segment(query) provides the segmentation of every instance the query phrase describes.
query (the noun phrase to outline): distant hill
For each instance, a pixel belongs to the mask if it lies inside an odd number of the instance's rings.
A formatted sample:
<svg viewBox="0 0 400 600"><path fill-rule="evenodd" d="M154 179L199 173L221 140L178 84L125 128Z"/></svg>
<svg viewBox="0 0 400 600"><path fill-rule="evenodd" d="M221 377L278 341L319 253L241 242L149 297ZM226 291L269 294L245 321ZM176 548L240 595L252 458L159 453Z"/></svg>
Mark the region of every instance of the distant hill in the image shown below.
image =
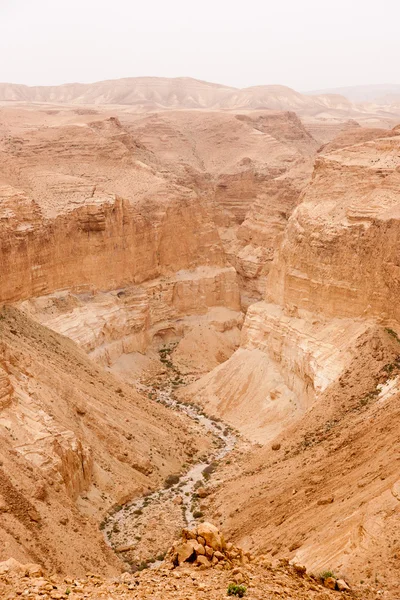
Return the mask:
<svg viewBox="0 0 400 600"><path fill-rule="evenodd" d="M139 77L104 81L88 84L73 83L56 86L30 86L6 83L0 83L0 102L4 104L19 102L33 104L100 105L114 105L123 106L132 111L144 112L174 109L241 110L291 110L302 116L321 120L374 119L397 120L400 114L400 94L398 100L393 86L379 89L382 94L386 93L386 101L376 106L357 104L336 89L330 92L303 94L283 85L260 85L241 89L184 77L180 78ZM364 98L360 91L359 96Z"/></svg>
<svg viewBox="0 0 400 600"><path fill-rule="evenodd" d="M346 87L334 88L329 89L312 91L307 93L309 95L332 94L338 94L343 96L352 102L358 103L367 102L382 104L389 104L400 101L400 84L377 84L373 85L363 85Z"/></svg>

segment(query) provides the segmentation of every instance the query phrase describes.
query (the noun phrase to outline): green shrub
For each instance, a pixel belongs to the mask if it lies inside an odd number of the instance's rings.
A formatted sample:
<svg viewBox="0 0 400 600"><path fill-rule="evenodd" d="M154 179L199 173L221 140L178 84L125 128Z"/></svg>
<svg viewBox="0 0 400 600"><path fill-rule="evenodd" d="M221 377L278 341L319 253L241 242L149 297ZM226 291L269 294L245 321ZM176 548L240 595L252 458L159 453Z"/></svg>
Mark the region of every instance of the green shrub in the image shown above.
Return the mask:
<svg viewBox="0 0 400 600"><path fill-rule="evenodd" d="M170 474L165 480L164 485L165 488L169 488L178 483L180 478L179 475L174 474Z"/></svg>
<svg viewBox="0 0 400 600"><path fill-rule="evenodd" d="M321 572L320 577L323 581L327 579L328 578L333 577L331 578L336 578L335 574L332 571L328 570L326 571Z"/></svg>
<svg viewBox="0 0 400 600"><path fill-rule="evenodd" d="M245 595L247 590L246 586L242 585L238 585L233 583L230 583L227 590L227 595L232 596L232 595L237 596L241 598Z"/></svg>

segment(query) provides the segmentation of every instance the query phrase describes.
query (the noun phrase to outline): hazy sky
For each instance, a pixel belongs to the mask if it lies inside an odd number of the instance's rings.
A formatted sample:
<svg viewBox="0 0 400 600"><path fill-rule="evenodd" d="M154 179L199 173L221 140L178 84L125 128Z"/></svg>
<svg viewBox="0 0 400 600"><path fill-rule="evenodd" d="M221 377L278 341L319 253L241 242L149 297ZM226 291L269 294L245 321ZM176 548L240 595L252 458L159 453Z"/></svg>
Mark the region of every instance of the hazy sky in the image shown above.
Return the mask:
<svg viewBox="0 0 400 600"><path fill-rule="evenodd" d="M279 83L301 90L369 83L400 83L400 0L241 0L106 0L0 0L0 81L44 85L78 81L85 82L132 76L189 76L239 87Z"/></svg>

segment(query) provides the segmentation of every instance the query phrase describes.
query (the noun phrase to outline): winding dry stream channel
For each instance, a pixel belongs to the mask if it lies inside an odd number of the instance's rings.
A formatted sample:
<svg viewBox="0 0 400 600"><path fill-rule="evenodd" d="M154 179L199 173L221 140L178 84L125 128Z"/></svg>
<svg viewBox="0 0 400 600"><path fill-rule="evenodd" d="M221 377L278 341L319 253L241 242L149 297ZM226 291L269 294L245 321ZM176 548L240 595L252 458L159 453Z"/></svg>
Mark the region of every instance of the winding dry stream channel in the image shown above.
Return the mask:
<svg viewBox="0 0 400 600"><path fill-rule="evenodd" d="M189 527L195 524L201 516L198 504L199 500L195 490L203 486L212 474L215 462L224 458L236 446L237 438L231 428L205 415L198 407L180 402L173 397L174 386L170 385L165 389L157 389L141 385L141 391L145 393L155 401L160 403L174 411L183 413L202 427L205 432L212 435L215 441L214 448L204 460L190 466L188 471L176 478L169 487L163 487L150 494L136 499L119 508L114 512L109 514L103 525L103 530L106 542L116 551L116 545L113 533L120 532L119 539L123 538L127 548L134 551L140 537L132 535L146 516L146 512L151 511L155 504L165 501L172 501L179 498L185 523Z"/></svg>

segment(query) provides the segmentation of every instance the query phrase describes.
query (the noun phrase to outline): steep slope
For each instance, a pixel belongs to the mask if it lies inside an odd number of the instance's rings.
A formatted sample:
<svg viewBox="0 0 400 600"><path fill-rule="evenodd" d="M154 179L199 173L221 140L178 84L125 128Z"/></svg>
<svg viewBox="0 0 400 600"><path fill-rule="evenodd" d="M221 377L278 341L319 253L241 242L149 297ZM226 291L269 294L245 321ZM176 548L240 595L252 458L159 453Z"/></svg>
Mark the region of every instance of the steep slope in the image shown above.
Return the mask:
<svg viewBox="0 0 400 600"><path fill-rule="evenodd" d="M269 273L265 296L267 301L252 306L248 311L242 333L241 348L230 360L188 388L187 393L192 393L211 409L219 411L236 426L240 424L245 434L268 439L282 426L283 414L294 420L297 411L304 412L347 368L354 355L353 344L365 331L372 330L377 319L396 329L398 320L396 276L400 139L394 130L391 137L376 139L322 155L317 160L313 178L306 190L302 201L291 217L276 258ZM247 411L244 419L240 417L241 411ZM246 410L250 401L254 409Z"/></svg>
<svg viewBox="0 0 400 600"><path fill-rule="evenodd" d="M169 473L178 471L183 463L208 447L208 442L184 416L174 416L170 411L146 399L95 365L74 343L30 320L15 308L3 308L0 314L0 480L0 561L12 557L23 562L38 562L50 571L56 570L71 575L83 575L86 571L99 570L110 575L121 569L118 561L106 545L98 528L107 509L159 485Z"/></svg>
<svg viewBox="0 0 400 600"><path fill-rule="evenodd" d="M232 479L210 498L209 512L220 520L236 542L251 550L255 549L273 556L283 556L306 565L309 571L316 574L328 570L365 589L374 583L390 598L398 598L400 492L398 438L398 421L400 408L399 379L399 342L378 327L372 334L362 336L356 346L357 354L344 374L330 386L306 415L274 440L274 446L267 445L243 459L241 469L237 463L232 467ZM240 470L240 486L243 493L237 494L238 466Z"/></svg>

